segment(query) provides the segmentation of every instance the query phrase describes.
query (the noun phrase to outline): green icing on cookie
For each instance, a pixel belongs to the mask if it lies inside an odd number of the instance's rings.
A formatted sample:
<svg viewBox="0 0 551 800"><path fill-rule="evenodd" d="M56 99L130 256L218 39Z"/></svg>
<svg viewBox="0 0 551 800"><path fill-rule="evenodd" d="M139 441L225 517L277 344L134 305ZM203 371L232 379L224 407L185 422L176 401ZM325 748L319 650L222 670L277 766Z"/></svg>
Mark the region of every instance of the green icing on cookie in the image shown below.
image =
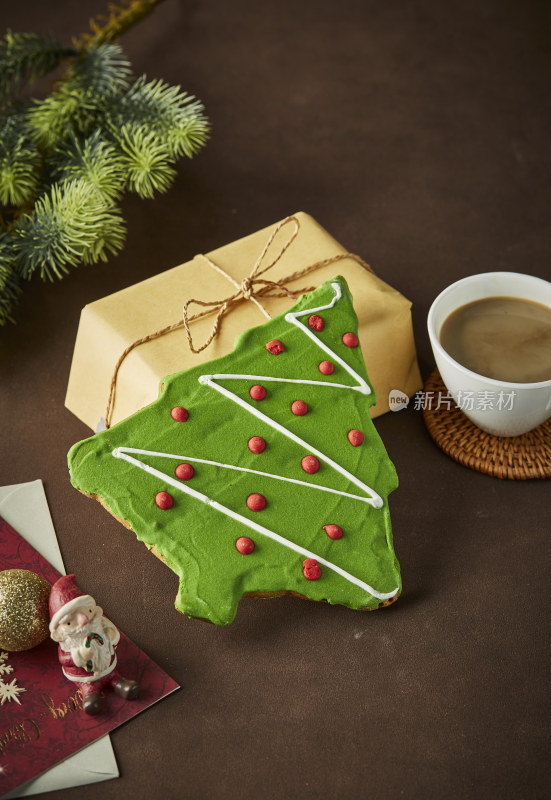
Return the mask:
<svg viewBox="0 0 551 800"><path fill-rule="evenodd" d="M346 333L357 334L357 320L345 279L338 277L303 296L290 311L240 335L231 354L164 379L158 400L115 426L75 445L68 454L71 480L76 489L98 497L112 513L126 522L141 540L154 549L181 579L175 607L185 614L223 625L233 621L240 598L246 594L275 594L288 592L357 609L375 608L394 599L401 591L400 569L394 553L387 497L397 485L396 472L371 421L368 408L376 402L359 347ZM332 539L323 528L331 524L342 528L342 538ZM249 392L254 385L265 388L265 399L254 399ZM250 495L262 495L266 506L254 511L254 502ZM306 403L307 413L292 413L294 401ZM334 371L320 372L320 362L330 362ZM313 314L323 319L323 328L312 319Z"/></svg>

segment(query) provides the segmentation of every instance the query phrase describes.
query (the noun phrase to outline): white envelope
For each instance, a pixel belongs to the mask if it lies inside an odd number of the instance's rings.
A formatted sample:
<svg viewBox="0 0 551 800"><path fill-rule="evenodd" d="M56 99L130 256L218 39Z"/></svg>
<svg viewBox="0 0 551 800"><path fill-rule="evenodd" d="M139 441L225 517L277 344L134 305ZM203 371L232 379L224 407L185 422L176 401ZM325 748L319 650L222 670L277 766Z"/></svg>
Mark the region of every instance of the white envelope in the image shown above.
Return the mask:
<svg viewBox="0 0 551 800"><path fill-rule="evenodd" d="M66 574L41 479L32 482L0 487L0 515L44 557L62 574ZM3 800L102 781L118 777L119 773L109 735L105 735L37 777L4 796Z"/></svg>

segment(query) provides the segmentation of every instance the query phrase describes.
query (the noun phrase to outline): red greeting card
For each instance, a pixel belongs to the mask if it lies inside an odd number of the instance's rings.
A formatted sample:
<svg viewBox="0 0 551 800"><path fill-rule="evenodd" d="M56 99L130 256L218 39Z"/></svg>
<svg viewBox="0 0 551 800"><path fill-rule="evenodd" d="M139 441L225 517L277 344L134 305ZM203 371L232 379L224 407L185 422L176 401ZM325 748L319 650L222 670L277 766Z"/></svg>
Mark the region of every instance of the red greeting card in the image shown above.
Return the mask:
<svg viewBox="0 0 551 800"><path fill-rule="evenodd" d="M26 651L8 653L0 650L0 796L33 778L128 720L178 688L177 684L135 644L122 633L116 652L120 672L127 678L138 681L140 685L139 698L127 701L107 689L103 710L94 717L82 711L82 693L78 684L66 679L59 664L56 643L48 639L36 648ZM25 569L37 573L52 585L61 575L0 516L0 571L11 569Z"/></svg>

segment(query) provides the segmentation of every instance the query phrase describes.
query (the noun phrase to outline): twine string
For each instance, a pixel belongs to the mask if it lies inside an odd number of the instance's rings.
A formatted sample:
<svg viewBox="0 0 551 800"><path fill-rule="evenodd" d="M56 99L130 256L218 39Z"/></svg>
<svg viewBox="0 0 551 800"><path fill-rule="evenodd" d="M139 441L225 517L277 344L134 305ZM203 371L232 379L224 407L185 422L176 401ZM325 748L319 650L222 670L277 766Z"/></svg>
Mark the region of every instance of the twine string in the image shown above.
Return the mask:
<svg viewBox="0 0 551 800"><path fill-rule="evenodd" d="M272 318L257 297L288 297L296 301L299 295L313 290L316 287L304 287L293 292L284 285L323 267L347 259L354 260L367 271L373 272L370 266L358 256L347 252L323 259L296 271L278 281L271 281L260 277L277 264L298 235L300 228L300 221L293 215L281 221L274 229L270 235L248 276L239 283L228 273L204 254L199 255L212 269L224 277L237 290L231 295L221 300L207 301L191 298L184 303L181 319L154 332L135 340L123 351L116 364L112 375L105 417L105 429L110 428L115 402L117 378L121 366L128 355L137 347L181 328L185 328L189 349L194 353L198 353L207 348L218 334L221 322L226 313L242 300L252 301L268 320ZM216 314L210 333L203 345L195 347L189 323L212 314ZM263 267L263 263L275 238L281 229L293 222L293 228L287 240L276 253L272 261ZM189 307L194 304L205 309L190 316Z"/></svg>

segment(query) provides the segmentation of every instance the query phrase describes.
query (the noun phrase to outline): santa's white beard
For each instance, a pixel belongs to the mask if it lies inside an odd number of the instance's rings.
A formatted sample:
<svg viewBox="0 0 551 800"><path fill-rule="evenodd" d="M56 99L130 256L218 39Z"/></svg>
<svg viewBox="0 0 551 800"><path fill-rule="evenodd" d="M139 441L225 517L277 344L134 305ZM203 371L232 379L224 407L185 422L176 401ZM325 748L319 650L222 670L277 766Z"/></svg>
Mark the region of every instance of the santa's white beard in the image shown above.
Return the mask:
<svg viewBox="0 0 551 800"><path fill-rule="evenodd" d="M86 667L88 661L92 661L92 673L102 672L109 666L114 649L111 643L108 631L104 628L102 617L97 617L73 634L68 634L64 640L60 643L63 650L71 653L72 659L76 667ZM102 637L103 645L94 637L90 642L90 646L85 648L86 656L82 656L79 650L84 647L88 636L94 632Z"/></svg>

